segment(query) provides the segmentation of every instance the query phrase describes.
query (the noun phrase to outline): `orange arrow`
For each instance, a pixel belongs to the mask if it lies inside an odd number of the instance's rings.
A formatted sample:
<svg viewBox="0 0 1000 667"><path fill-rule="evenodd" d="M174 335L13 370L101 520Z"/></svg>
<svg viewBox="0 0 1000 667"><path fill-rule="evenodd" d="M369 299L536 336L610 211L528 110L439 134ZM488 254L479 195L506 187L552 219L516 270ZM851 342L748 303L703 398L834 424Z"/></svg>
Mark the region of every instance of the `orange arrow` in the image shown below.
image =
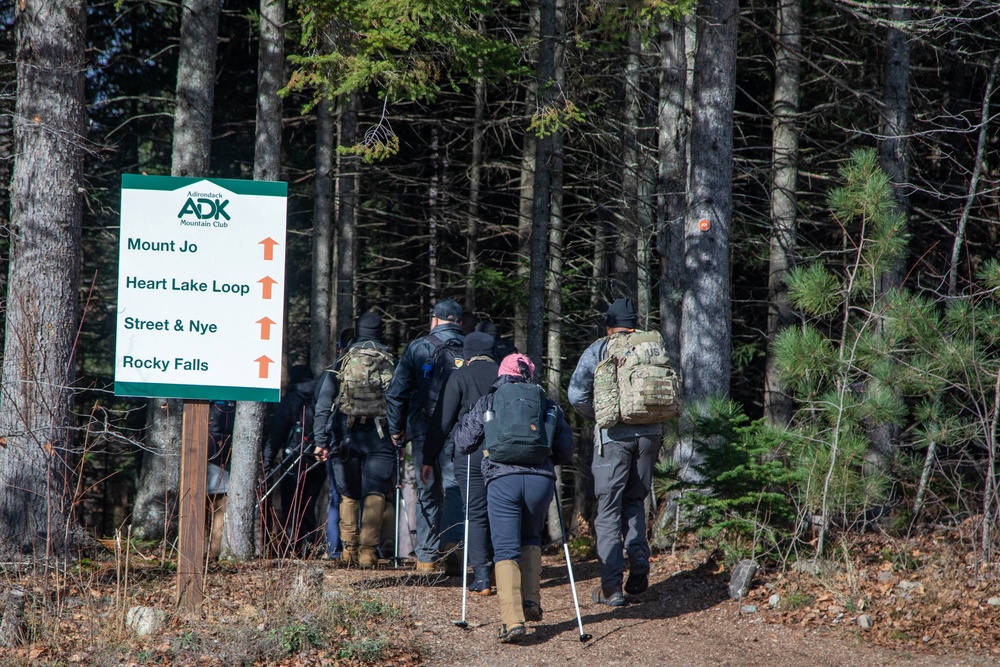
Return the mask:
<svg viewBox="0 0 1000 667"><path fill-rule="evenodd" d="M272 320L266 316L261 319L255 322L261 325L261 340L270 340L270 326L277 324Z"/></svg>
<svg viewBox="0 0 1000 667"><path fill-rule="evenodd" d="M262 299L271 299L272 291L272 286L278 283L273 279L266 275L265 277L257 281L257 282L262 284Z"/></svg>
<svg viewBox="0 0 1000 667"><path fill-rule="evenodd" d="M268 237L258 243L264 245L263 261L273 261L273 252L274 246L279 245L279 243L273 239Z"/></svg>
<svg viewBox="0 0 1000 667"><path fill-rule="evenodd" d="M253 360L259 364L259 379L268 379L268 373L269 367L267 365L275 362L269 358L265 355Z"/></svg>

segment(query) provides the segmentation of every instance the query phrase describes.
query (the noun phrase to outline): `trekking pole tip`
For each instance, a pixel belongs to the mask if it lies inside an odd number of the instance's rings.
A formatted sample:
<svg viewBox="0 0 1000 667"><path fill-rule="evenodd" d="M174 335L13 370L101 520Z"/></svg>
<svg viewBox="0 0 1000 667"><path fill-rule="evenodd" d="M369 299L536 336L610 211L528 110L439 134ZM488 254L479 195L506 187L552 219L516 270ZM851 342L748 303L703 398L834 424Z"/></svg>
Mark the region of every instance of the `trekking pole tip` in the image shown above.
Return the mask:
<svg viewBox="0 0 1000 667"><path fill-rule="evenodd" d="M466 621L462 620L460 621L452 621L452 622L455 626L460 628L462 629L466 629L468 628L468 624Z"/></svg>
<svg viewBox="0 0 1000 667"><path fill-rule="evenodd" d="M580 639L581 643L584 643L592 639L592 635L590 634L584 633L580 635Z"/></svg>

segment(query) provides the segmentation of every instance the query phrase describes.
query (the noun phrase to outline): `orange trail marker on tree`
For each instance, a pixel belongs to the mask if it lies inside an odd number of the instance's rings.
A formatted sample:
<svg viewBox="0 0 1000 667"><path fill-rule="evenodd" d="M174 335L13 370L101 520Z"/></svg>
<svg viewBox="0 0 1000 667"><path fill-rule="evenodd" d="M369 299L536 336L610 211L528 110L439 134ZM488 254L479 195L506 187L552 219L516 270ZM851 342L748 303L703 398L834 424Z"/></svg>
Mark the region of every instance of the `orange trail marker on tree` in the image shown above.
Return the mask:
<svg viewBox="0 0 1000 667"><path fill-rule="evenodd" d="M701 231L708 231L711 226L710 220L704 218L699 221L698 226Z"/></svg>

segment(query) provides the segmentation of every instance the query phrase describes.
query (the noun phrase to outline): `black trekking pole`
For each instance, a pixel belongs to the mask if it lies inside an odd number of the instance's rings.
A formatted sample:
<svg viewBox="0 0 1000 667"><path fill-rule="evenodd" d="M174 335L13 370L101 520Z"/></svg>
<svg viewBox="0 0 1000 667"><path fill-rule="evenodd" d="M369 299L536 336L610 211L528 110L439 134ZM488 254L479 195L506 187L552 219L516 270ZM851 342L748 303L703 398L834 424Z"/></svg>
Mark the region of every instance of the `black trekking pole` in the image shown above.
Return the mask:
<svg viewBox="0 0 1000 667"><path fill-rule="evenodd" d="M592 635L585 633L576 589L565 525L563 517L562 505L558 488L554 488L554 494L562 538L562 543L564 550L570 583L580 634L579 636L581 643L585 642L591 639Z"/></svg>
<svg viewBox="0 0 1000 667"><path fill-rule="evenodd" d="M396 459L396 487L395 510L395 529L393 567L398 570L400 562L399 552L400 544L400 508L402 493L402 483L403 447L396 446L396 450L397 454Z"/></svg>
<svg viewBox="0 0 1000 667"><path fill-rule="evenodd" d="M262 503L273 491L279 487L282 480L296 468L303 455L301 453L292 465L288 467L280 477L275 481L258 502L258 504ZM302 472L301 475L306 475L314 469L325 462L324 460L317 460Z"/></svg>
<svg viewBox="0 0 1000 667"><path fill-rule="evenodd" d="M461 621L453 621L453 624L463 629L469 628L466 619L467 599L468 587L467 589L468 566L469 518L469 500L471 484L471 453L467 457L466 493L463 548L462 604Z"/></svg>

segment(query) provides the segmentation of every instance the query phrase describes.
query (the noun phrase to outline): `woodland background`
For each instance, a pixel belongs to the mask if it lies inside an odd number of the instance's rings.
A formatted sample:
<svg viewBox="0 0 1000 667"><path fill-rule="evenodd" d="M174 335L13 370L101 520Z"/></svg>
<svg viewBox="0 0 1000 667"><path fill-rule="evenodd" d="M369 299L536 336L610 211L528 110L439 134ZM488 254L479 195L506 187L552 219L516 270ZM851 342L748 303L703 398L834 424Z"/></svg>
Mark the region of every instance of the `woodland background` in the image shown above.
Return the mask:
<svg viewBox="0 0 1000 667"><path fill-rule="evenodd" d="M9 555L42 555L132 526L135 535L155 540L171 532L179 462L179 402L112 396L120 174L130 172L288 181L286 366L305 362L317 373L332 361L337 335L368 308L384 315L390 345L399 348L426 329L431 304L454 297L476 316L491 319L542 367L549 394L561 394L580 352L597 336L605 305L619 295L636 298L647 328L659 328L684 379L688 412L673 430L653 505L666 532L680 490L710 487L714 501L680 502L690 521L741 550L824 549L827 532L890 516L906 529L924 520L973 521L974 543L985 561L993 556L998 509L996 459L1000 393L998 226L996 77L1000 56L1000 8L985 0L869 3L844 0L645 2L396 0L269 2L20 2L0 9L0 244L4 360L0 399L0 548ZM240 405L233 484L254 491L267 415L264 405ZM589 515L586 472L589 426L580 423L580 462L566 479L580 516ZM232 536L236 556L253 556L253 540ZM234 498L234 518L256 502Z"/></svg>

